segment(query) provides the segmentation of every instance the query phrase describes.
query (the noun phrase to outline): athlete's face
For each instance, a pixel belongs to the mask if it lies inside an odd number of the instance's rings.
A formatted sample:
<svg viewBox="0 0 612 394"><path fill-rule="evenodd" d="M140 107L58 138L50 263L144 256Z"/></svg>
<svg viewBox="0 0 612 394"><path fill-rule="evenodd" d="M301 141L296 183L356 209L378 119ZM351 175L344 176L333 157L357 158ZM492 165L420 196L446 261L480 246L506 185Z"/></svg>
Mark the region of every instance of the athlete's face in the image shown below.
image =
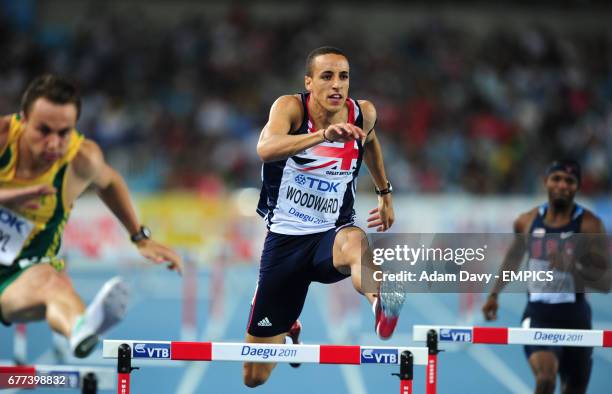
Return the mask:
<svg viewBox="0 0 612 394"><path fill-rule="evenodd" d="M573 201L578 188L578 182L576 177L564 171L554 171L546 177L545 184L548 194L549 201L553 206L562 207L570 206Z"/></svg>
<svg viewBox="0 0 612 394"><path fill-rule="evenodd" d="M55 162L65 154L69 146L70 137L75 127L77 119L77 107L73 104L56 104L44 98L38 98L31 106L28 116L23 113L24 128L23 138L35 161L48 164Z"/></svg>
<svg viewBox="0 0 612 394"><path fill-rule="evenodd" d="M342 109L348 95L349 85L349 64L347 58L341 55L333 54L326 54L317 56L313 60L311 70L311 76L305 76L305 86L319 105L329 112L337 112Z"/></svg>

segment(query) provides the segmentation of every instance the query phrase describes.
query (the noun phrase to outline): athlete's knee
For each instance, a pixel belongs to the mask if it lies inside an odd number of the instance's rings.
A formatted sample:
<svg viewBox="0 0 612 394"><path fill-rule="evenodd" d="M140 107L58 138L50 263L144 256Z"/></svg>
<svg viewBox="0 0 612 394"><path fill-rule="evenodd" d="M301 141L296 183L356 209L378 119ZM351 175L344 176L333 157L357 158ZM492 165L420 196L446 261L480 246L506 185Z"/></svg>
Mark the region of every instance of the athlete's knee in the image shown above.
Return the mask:
<svg viewBox="0 0 612 394"><path fill-rule="evenodd" d="M347 229L342 240L341 248L342 254L348 258L360 261L362 256L368 249L368 242L366 234L360 229L356 227L352 227Z"/></svg>
<svg viewBox="0 0 612 394"><path fill-rule="evenodd" d="M41 288L40 287L41 292L54 295L74 292L74 290L71 281L65 276L55 271L49 273L45 282Z"/></svg>
<svg viewBox="0 0 612 394"><path fill-rule="evenodd" d="M244 384L248 387L253 388L264 384L267 380L270 374L268 370L265 365L258 364L252 363L245 363L243 367L243 378Z"/></svg>
<svg viewBox="0 0 612 394"><path fill-rule="evenodd" d="M74 292L74 289L71 280L65 272L57 270L48 264L40 264L40 267L35 267L40 269L37 273L37 281L42 283L38 286L45 290L52 291L55 293Z"/></svg>
<svg viewBox="0 0 612 394"><path fill-rule="evenodd" d="M367 245L367 237L364 231L361 229L357 227L351 227L350 230L347 235L348 240L349 244L353 245L354 246L362 246L362 247Z"/></svg>
<svg viewBox="0 0 612 394"><path fill-rule="evenodd" d="M263 376L251 374L246 375L248 374L245 373L244 378L244 383L247 387L252 388L254 388L264 384L268 378Z"/></svg>
<svg viewBox="0 0 612 394"><path fill-rule="evenodd" d="M556 375L548 372L539 372L536 376L536 394L550 394L554 393L556 382Z"/></svg>

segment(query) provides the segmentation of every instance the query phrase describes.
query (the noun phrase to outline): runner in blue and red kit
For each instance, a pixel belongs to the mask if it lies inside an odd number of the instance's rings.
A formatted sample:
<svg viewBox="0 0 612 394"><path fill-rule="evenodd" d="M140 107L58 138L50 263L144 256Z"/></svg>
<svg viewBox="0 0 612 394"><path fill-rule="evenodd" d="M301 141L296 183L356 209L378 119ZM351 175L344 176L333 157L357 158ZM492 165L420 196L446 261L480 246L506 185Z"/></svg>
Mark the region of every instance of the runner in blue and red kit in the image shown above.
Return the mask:
<svg viewBox="0 0 612 394"><path fill-rule="evenodd" d="M356 179L363 160L367 164L378 194L378 206L370 211L368 226L384 232L392 226L394 217L391 195L392 189L385 173L381 148L375 132L376 110L371 102L349 98L349 64L347 56L337 48L323 47L312 51L307 58L305 81L306 93L279 97L272 106L268 122L261 133L257 151L263 161L262 176L263 185L257 211L265 219L268 230L261 259L259 278L249 317L246 339L248 343L299 343L300 324L298 320L311 282L334 283L350 276L355 289L368 299L375 313L375 330L382 339L391 337L397 323L401 303L379 292L369 293L362 291L362 256L365 272L374 271L365 232L354 225L355 213L353 208L356 190ZM263 384L271 374L274 364L244 363L244 381L247 386L253 387Z"/></svg>
<svg viewBox="0 0 612 394"><path fill-rule="evenodd" d="M550 164L546 172L545 184L548 194L548 202L520 215L514 223L514 230L518 235L505 259L502 270L517 270L526 253L528 269L532 271L549 271L554 279L549 282L529 282L528 302L523 315L523 327L531 328L591 329L591 308L586 298L584 284L580 279L590 277L586 273L590 270L605 269L605 258L596 260L592 256L605 256L605 245L599 245L599 241L606 231L600 219L590 211L575 203L574 198L581 181L580 165L573 160L559 160ZM551 394L555 392L556 376L561 375L561 394L586 394L592 365L592 347L525 346L525 352L536 380L535 394ZM504 281L498 280L482 309L487 320L496 320L498 307L497 298L504 285ZM602 253L579 253L587 247L590 252L597 251ZM581 236L577 233L590 233L592 236Z"/></svg>

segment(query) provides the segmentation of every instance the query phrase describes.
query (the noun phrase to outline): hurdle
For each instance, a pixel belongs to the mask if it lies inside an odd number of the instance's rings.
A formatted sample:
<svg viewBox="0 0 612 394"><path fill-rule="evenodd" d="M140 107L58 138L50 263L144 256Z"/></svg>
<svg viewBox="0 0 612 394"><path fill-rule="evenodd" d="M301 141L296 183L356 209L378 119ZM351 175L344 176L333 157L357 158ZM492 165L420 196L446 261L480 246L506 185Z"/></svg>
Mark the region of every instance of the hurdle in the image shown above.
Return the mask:
<svg viewBox="0 0 612 394"><path fill-rule="evenodd" d="M413 341L426 341L429 332L435 332L439 342L457 342L479 344L518 345L568 346L581 347L612 347L612 330L591 330L569 329L499 327L459 326L445 326L413 325Z"/></svg>
<svg viewBox="0 0 612 394"><path fill-rule="evenodd" d="M360 365L367 364L390 365L399 365L399 373L392 375L400 377L400 394L413 394L413 365L427 366L433 350L437 354L437 346L434 350L423 347L400 347L378 346L301 344L297 345L277 344L214 342L141 341L135 340L103 340L103 358L117 359L117 394L130 394L130 374L136 368L131 366L132 360L144 360L142 359L185 361L219 361L273 363L300 363ZM436 374L431 373L432 391L426 391L431 394L435 393ZM436 343L435 332L429 336ZM427 378L426 384L429 389L430 382ZM429 378L430 373L426 371Z"/></svg>
<svg viewBox="0 0 612 394"><path fill-rule="evenodd" d="M81 366L53 365L0 365L0 389L66 388L73 389L80 389L82 394L96 394L98 390L113 390L116 386L115 379L116 375L113 368L107 367Z"/></svg>
<svg viewBox="0 0 612 394"><path fill-rule="evenodd" d="M511 345L570 346L581 347L612 347L612 330L589 330L567 329L533 328L498 327L461 326L413 325L413 341L418 342L427 341L430 350L429 363L427 367L427 379L430 379L430 374L436 375L437 371L437 348L434 344L447 342L456 343ZM427 382L427 394L435 394L435 376L434 383ZM434 348L436 352L430 352Z"/></svg>

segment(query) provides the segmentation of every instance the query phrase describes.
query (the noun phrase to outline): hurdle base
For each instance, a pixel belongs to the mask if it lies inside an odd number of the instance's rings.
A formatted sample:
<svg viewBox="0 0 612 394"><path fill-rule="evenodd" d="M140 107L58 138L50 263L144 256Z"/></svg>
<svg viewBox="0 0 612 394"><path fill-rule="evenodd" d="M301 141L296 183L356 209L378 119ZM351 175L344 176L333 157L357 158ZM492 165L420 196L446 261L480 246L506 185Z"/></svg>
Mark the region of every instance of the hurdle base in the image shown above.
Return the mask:
<svg viewBox="0 0 612 394"><path fill-rule="evenodd" d="M118 347L117 370L118 375L117 384L117 394L130 394L130 375L132 371L139 369L138 367L131 367L132 353L131 348L128 344L124 343Z"/></svg>
<svg viewBox="0 0 612 394"><path fill-rule="evenodd" d="M413 390L412 391L413 369L414 361L412 353L409 351L402 351L400 358L400 373L393 373L392 376L398 376L400 379L400 394L412 394Z"/></svg>

